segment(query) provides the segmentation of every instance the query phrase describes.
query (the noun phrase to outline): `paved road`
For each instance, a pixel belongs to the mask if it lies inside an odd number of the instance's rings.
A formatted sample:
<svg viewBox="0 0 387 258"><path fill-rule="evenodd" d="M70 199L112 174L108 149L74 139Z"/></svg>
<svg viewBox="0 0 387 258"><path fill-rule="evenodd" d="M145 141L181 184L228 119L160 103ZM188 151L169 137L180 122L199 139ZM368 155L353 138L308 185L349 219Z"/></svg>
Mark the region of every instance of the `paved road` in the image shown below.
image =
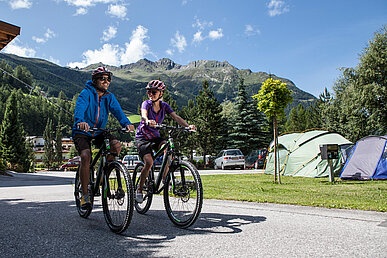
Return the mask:
<svg viewBox="0 0 387 258"><path fill-rule="evenodd" d="M73 172L59 173L46 173L23 175L18 174L11 178L0 175L0 257L21 256L25 257L46 256L54 257L89 256L120 257L126 256L151 257L319 257L387 257L387 213L330 209L283 205L213 200L205 200L201 216L192 228L184 230L174 227L164 211L161 197L156 199L147 215L134 214L133 220L127 231L122 235L117 235L109 231L105 223L99 199L89 219L83 219L78 216L73 199Z"/></svg>

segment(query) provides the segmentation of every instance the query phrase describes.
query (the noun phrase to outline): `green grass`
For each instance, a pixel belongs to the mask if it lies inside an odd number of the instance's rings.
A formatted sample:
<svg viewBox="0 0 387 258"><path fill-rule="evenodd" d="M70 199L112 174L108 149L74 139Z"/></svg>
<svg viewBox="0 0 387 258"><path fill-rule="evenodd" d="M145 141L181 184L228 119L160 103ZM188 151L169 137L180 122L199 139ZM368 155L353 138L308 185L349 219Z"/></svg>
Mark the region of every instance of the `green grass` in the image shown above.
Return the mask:
<svg viewBox="0 0 387 258"><path fill-rule="evenodd" d="M204 197L210 199L219 199L243 201L269 203L289 204L333 208L383 211L387 211L387 181L342 181L337 178L335 183L329 182L328 178L317 178L281 177L281 185L274 183L274 176L262 174L240 174L236 175L201 175L204 191Z"/></svg>

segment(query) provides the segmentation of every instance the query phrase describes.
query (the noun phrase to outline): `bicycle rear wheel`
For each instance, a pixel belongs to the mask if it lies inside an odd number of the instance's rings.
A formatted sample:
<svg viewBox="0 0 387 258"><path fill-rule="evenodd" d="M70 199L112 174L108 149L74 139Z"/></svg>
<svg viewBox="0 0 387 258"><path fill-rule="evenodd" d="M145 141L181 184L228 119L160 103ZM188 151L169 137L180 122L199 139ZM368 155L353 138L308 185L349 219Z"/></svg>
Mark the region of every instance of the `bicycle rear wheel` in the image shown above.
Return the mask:
<svg viewBox="0 0 387 258"><path fill-rule="evenodd" d="M198 171L192 163L183 160L176 168L170 168L170 173L164 188L164 205L169 218L177 227L186 228L192 225L197 219L199 217L202 206L203 198L203 189L201 179Z"/></svg>
<svg viewBox="0 0 387 258"><path fill-rule="evenodd" d="M144 214L149 210L152 203L153 195L153 181L151 177L151 171L143 187L143 202L139 203L135 201L134 204L136 211L141 214ZM133 183L135 191L135 193L139 185L141 172L144 166L144 164L142 163L138 163L140 164L137 164L133 172Z"/></svg>
<svg viewBox="0 0 387 258"><path fill-rule="evenodd" d="M103 209L105 220L111 230L116 233L121 233L126 230L130 223L133 213L133 203L134 199L133 196L134 192L132 183L128 172L122 164L116 161L114 161L106 165L106 167L103 185L102 202Z"/></svg>
<svg viewBox="0 0 387 258"><path fill-rule="evenodd" d="M91 208L89 209L83 210L85 209L81 209L81 206L80 201L81 203L82 189L81 184L79 167L78 167L75 178L74 190L74 194L77 210L80 216L84 218L86 218L90 215L92 210ZM93 199L92 194L90 192L91 196L92 201Z"/></svg>

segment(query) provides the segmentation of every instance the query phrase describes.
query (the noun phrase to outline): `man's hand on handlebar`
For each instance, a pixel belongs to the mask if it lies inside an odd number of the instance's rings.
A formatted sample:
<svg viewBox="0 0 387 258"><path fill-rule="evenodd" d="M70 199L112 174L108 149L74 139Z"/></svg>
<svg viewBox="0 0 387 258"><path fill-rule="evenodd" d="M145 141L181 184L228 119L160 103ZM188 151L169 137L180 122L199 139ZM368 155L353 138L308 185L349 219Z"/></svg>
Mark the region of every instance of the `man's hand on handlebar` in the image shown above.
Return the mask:
<svg viewBox="0 0 387 258"><path fill-rule="evenodd" d="M78 129L83 130L87 132L88 132L90 128L88 124L89 123L83 122L81 122L77 124Z"/></svg>
<svg viewBox="0 0 387 258"><path fill-rule="evenodd" d="M130 124L131 125L127 125L126 128L129 132L134 132L134 125Z"/></svg>

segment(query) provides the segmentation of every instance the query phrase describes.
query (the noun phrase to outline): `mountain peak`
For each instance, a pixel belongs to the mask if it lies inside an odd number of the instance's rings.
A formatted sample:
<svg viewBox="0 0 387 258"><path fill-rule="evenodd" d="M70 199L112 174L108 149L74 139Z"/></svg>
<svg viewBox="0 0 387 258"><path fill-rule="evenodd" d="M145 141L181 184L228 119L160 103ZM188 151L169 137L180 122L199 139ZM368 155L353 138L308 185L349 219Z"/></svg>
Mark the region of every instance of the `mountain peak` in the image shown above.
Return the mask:
<svg viewBox="0 0 387 258"><path fill-rule="evenodd" d="M226 61L220 62L221 61L205 60L199 60L197 61L193 61L189 63L189 64L185 66L187 68L185 69L200 68L204 68L208 69L215 68L226 68L237 69Z"/></svg>
<svg viewBox="0 0 387 258"><path fill-rule="evenodd" d="M182 66L177 64L170 59L166 58L163 58L154 63L157 65L157 68L160 68L164 70L170 70L176 68L178 69Z"/></svg>

